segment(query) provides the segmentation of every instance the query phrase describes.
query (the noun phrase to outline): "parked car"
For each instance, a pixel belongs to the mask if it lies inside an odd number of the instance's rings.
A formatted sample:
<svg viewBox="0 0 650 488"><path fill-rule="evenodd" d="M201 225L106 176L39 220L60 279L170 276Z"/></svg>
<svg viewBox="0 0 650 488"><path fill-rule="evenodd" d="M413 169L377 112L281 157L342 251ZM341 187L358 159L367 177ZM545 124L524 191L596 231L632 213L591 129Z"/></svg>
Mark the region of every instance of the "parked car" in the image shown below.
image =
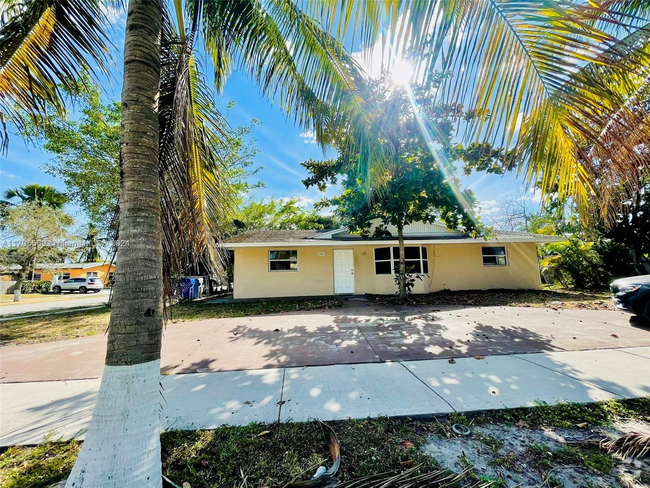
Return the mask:
<svg viewBox="0 0 650 488"><path fill-rule="evenodd" d="M610 289L614 296L613 299L615 307L619 310L635 314L650 321L650 275L642 275L615 280L610 285Z"/></svg>
<svg viewBox="0 0 650 488"><path fill-rule="evenodd" d="M66 291L72 292L77 291L81 293L86 293L90 291L97 293L104 288L102 281L98 278L72 278L59 283L55 283L52 288L52 291L57 294Z"/></svg>

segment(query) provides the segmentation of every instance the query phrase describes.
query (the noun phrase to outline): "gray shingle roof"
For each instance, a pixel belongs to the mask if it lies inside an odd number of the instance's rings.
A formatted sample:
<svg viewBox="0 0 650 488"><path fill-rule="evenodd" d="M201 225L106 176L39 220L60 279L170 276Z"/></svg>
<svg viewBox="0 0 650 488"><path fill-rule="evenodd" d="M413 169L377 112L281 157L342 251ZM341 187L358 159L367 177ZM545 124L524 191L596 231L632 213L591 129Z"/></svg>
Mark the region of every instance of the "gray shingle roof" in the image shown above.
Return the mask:
<svg viewBox="0 0 650 488"><path fill-rule="evenodd" d="M315 230L250 230L234 236L224 242L227 244L236 243L253 243L276 242L292 242L299 241L310 238L319 232Z"/></svg>
<svg viewBox="0 0 650 488"><path fill-rule="evenodd" d="M338 235L331 238L322 240L314 239L319 234L329 231L307 230L250 230L232 237L224 242L226 245L231 244L279 243L304 241L321 242L326 246L328 242L343 241L356 241L363 240L359 235ZM525 241L529 240L533 242L551 241L562 239L555 236L544 236L525 232L503 231L496 231L489 241L495 241L513 239L520 241ZM444 240L475 241L470 236L453 234L447 235L432 235L407 236L405 240L435 240L440 241ZM367 242L376 242L384 240L395 240L396 236L389 238L377 239L369 238Z"/></svg>

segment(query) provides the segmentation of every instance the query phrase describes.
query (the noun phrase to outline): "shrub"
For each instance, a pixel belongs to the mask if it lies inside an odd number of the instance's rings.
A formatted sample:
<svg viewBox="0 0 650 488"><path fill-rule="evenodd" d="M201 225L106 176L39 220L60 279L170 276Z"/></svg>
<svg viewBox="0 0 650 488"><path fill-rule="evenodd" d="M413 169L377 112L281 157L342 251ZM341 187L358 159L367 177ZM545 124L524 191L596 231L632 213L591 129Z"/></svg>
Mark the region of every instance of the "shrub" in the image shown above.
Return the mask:
<svg viewBox="0 0 650 488"><path fill-rule="evenodd" d="M551 274L553 279L566 287L572 287L580 289L601 287L607 285L610 277L606 270L601 256L590 242L584 242L572 236L568 241L546 246L544 250L545 257L541 264L547 268L542 274L547 280Z"/></svg>
<svg viewBox="0 0 650 488"><path fill-rule="evenodd" d="M43 280L41 281L26 281L22 283L21 288L21 293L25 294L38 293L50 293L52 286L52 282L48 280Z"/></svg>
<svg viewBox="0 0 650 488"><path fill-rule="evenodd" d="M30 281L26 281L21 284L21 293L24 294L29 294L33 293L33 286L35 282Z"/></svg>

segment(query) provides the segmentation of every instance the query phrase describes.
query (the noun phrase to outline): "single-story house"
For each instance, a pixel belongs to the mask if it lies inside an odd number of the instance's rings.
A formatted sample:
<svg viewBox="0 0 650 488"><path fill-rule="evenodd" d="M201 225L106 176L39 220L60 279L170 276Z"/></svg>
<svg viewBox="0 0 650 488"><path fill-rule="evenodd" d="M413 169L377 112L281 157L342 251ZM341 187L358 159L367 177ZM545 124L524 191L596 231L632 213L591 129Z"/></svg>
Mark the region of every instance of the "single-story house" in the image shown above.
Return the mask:
<svg viewBox="0 0 650 488"><path fill-rule="evenodd" d="M324 231L302 230L286 230L274 231L252 230L234 236L225 242L225 246L234 252L234 299L280 297L323 296L337 294L394 294L396 290L394 271L399 262L398 242L396 229L388 227L393 237L364 239L343 229ZM413 293L427 293L440 290L493 289L541 289L541 280L537 254L537 244L562 240L566 238L517 232L499 232L487 239L471 237L459 230L450 230L442 223L415 223L404 228L406 266L423 277L416 281Z"/></svg>
<svg viewBox="0 0 650 488"><path fill-rule="evenodd" d="M27 276L26 279L32 281L51 281L53 282L66 280L72 278L99 278L106 284L112 282L114 278L115 266L107 262L95 262L91 263L37 263L31 276ZM5 276L13 274L21 268L18 266L12 266L2 269Z"/></svg>

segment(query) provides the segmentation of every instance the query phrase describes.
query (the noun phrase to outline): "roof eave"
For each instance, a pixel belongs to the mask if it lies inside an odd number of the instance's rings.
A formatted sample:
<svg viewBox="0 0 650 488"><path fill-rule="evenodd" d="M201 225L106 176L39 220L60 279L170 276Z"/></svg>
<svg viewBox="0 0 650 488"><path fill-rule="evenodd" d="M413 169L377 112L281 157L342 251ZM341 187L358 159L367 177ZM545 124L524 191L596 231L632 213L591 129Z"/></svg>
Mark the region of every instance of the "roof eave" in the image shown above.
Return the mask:
<svg viewBox="0 0 650 488"><path fill-rule="evenodd" d="M253 242L237 243L224 243L225 249L270 247L325 247L329 246L338 247L342 247L372 245L397 245L399 240L343 240L323 239L319 240L313 239L307 239L299 241ZM446 245L455 244L480 243L532 243L539 244L551 242L559 242L567 239L561 236L539 236L531 237L523 236L519 237L513 236L507 236L485 239L478 238L444 239L412 239L406 240L407 244L442 244Z"/></svg>

